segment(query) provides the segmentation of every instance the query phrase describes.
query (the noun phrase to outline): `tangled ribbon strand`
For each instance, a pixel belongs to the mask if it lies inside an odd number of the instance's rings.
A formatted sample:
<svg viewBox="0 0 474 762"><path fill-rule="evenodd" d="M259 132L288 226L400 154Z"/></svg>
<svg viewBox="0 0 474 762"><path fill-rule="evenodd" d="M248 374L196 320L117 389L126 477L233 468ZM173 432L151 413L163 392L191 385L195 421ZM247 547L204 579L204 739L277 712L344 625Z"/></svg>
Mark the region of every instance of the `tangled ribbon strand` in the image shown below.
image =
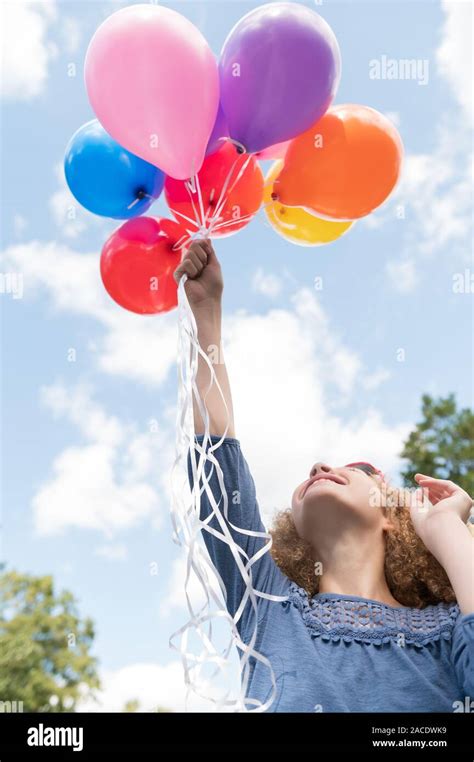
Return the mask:
<svg viewBox="0 0 474 762"><path fill-rule="evenodd" d="M173 506L171 511L175 542L186 550L185 594L189 615L189 621L170 637L170 647L179 653L183 666L188 700L190 691L214 703L217 712L225 707L240 711L264 712L271 706L276 694L276 683L270 660L256 650L258 597L281 603L287 598L255 590L252 580L252 567L271 548L271 536L267 533L241 528L230 521L228 513L229 503L222 470L215 453L224 441L229 427L229 410L211 362L199 344L195 319L187 298L184 286L188 276L182 275L178 290L178 309L179 323L178 346L178 377L179 383L176 440L176 456L172 473ZM226 543L235 563L235 573L243 578L245 590L237 610L233 616L225 608L226 592L222 579L210 560L200 541L201 532L208 532L220 541ZM204 665L215 664L212 678L227 668L233 644L240 650L241 684L239 698L229 698L229 691L219 700L202 692L199 683ZM206 397L214 383L223 401L227 416L226 428L218 442L211 442L209 413L206 407ZM246 697L251 670L251 659L261 662L269 669L272 689L266 702ZM224 649L219 651L213 642L212 622L217 618L226 620L230 626L230 638ZM249 641L243 642L237 626L248 602L252 608L255 623ZM232 536L231 529L238 534L267 540L251 558ZM211 372L209 386L202 397L196 379L200 356ZM204 423L204 435L201 445L194 438L193 395ZM205 598L204 604L196 610L190 595L189 585L192 574L198 582ZM202 653L194 654L188 648L188 635L193 631L202 643ZM212 510L205 520L200 519L201 495L205 495ZM215 470L221 495L217 499L212 491L210 479ZM189 490L187 474L188 456L192 474L192 488ZM211 582L217 577L221 595L216 592ZM210 473L206 474L206 463L211 463ZM209 524L215 518L214 527Z"/></svg>

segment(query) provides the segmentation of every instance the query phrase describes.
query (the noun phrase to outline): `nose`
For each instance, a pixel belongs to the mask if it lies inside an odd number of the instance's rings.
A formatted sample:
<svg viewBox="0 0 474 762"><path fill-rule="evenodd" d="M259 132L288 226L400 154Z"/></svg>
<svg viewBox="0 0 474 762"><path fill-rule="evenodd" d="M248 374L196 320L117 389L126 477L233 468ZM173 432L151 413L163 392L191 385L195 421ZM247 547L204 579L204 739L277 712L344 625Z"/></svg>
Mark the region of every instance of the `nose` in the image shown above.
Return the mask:
<svg viewBox="0 0 474 762"><path fill-rule="evenodd" d="M310 478L311 478L321 473L328 473L332 471L332 467L327 464L323 462L318 462L313 465L313 466L310 472Z"/></svg>

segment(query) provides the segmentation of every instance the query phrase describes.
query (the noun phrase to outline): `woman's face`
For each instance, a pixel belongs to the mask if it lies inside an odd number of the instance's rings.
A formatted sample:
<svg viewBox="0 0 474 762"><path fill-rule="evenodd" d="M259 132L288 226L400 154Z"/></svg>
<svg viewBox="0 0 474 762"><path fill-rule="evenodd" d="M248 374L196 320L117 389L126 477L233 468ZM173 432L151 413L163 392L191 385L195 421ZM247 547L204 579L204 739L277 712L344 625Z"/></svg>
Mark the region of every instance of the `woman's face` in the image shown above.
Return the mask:
<svg viewBox="0 0 474 762"><path fill-rule="evenodd" d="M385 513L380 507L380 489L383 479L374 468L367 465L334 467L318 461L312 466L306 479L295 490L292 497L292 512L294 522L299 536L309 541L322 532L341 528L341 522L350 521L362 527L384 529L388 524Z"/></svg>

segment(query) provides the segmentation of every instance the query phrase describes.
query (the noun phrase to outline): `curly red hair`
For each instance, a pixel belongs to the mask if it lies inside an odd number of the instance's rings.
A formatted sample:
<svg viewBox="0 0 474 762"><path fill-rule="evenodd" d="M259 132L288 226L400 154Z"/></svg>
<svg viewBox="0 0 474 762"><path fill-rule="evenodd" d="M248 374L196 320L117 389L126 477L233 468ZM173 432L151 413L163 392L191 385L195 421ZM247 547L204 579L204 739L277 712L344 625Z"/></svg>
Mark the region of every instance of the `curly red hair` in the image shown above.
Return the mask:
<svg viewBox="0 0 474 762"><path fill-rule="evenodd" d="M406 607L422 608L428 605L443 602L450 603L456 600L454 592L444 569L426 547L416 533L411 518L408 508L388 507L385 509L393 525L392 529L386 531L385 574L390 591L397 601ZM270 533L273 541L271 551L272 556L284 574L305 590L311 598L319 591L319 578L316 574L312 546L298 535L290 508L276 514Z"/></svg>

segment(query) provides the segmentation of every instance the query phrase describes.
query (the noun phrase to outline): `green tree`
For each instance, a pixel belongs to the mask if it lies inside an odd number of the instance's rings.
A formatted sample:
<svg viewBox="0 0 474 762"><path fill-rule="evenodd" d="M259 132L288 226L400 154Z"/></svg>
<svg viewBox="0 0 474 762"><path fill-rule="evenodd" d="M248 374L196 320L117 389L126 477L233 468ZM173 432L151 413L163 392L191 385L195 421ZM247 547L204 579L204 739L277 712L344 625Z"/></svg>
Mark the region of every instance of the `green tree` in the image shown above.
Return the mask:
<svg viewBox="0 0 474 762"><path fill-rule="evenodd" d="M123 712L128 713L134 713L139 711L140 706L140 702L136 699L129 699L125 704L123 710Z"/></svg>
<svg viewBox="0 0 474 762"><path fill-rule="evenodd" d="M136 699L131 699L126 702L122 711L128 713L140 712L141 708L140 702ZM173 710L160 706L153 710L149 710L150 712L165 713L172 713Z"/></svg>
<svg viewBox="0 0 474 762"><path fill-rule="evenodd" d="M73 595L67 591L56 594L51 576L37 577L12 571L0 573L0 701L23 701L23 711L53 712L74 711L79 698L94 695L94 690L100 687L96 666L96 659L89 654L94 638L94 627L90 618L81 621Z"/></svg>
<svg viewBox="0 0 474 762"><path fill-rule="evenodd" d="M454 395L436 399L425 394L422 398L422 419L407 438L400 456L407 460L406 468L402 473L405 485L412 486L414 475L418 472L442 479L450 479L466 490L470 495L474 495L474 412L468 408L458 409Z"/></svg>

